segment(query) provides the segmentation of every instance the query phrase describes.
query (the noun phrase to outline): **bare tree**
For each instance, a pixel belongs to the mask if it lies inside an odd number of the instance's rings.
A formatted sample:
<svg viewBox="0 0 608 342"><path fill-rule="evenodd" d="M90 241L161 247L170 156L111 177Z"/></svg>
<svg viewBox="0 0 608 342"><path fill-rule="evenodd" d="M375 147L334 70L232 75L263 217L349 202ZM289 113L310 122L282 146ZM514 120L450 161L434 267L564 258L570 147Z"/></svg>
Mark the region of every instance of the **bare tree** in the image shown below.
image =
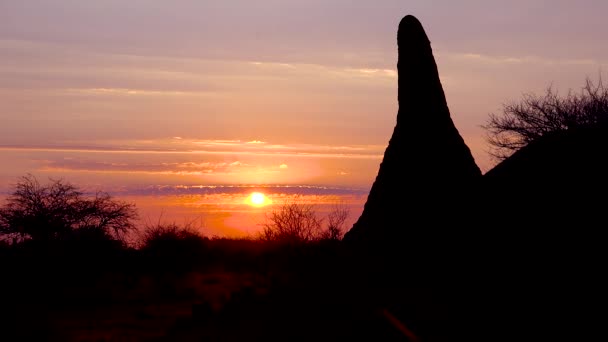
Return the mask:
<svg viewBox="0 0 608 342"><path fill-rule="evenodd" d="M490 114L488 122L483 126L488 132L487 140L491 147L490 154L500 160L505 159L513 153L533 141L551 132L562 131L574 128L606 124L608 120L608 88L604 86L600 77L597 85L587 78L586 83L579 93L569 91L563 98L552 87L548 87L545 94L541 96L529 93L523 95L523 99L519 102L513 102L503 105L503 115Z"/></svg>
<svg viewBox="0 0 608 342"><path fill-rule="evenodd" d="M321 218L318 214L314 205L300 202L296 200L286 202L277 209L272 211L267 217L266 221L263 225L263 230L261 234L261 239L289 243L295 243L315 241L325 239L338 240L342 238L345 230L345 224L349 214L349 209L343 204L336 204L326 218Z"/></svg>
<svg viewBox="0 0 608 342"><path fill-rule="evenodd" d="M85 198L82 192L73 185L60 180L53 180L47 185L41 185L35 177L30 174L21 178L15 186L13 193L8 197L6 203L0 210L0 235L15 241L30 239L41 241L46 241L60 239L76 230L96 231L116 239L122 240L126 233L136 228L133 221L137 216L135 205L113 199L108 193L98 192L91 198Z"/></svg>
<svg viewBox="0 0 608 342"><path fill-rule="evenodd" d="M325 238L331 240L341 240L346 230L346 222L350 214L349 208L343 203L336 203L333 207L327 217L327 225L325 233Z"/></svg>
<svg viewBox="0 0 608 342"><path fill-rule="evenodd" d="M299 203L296 201L290 201L281 205L279 209L273 211L268 215L267 220L263 225L262 238L266 240L281 241L281 242L294 243L306 241L312 241L321 237L322 221L317 215L312 204Z"/></svg>

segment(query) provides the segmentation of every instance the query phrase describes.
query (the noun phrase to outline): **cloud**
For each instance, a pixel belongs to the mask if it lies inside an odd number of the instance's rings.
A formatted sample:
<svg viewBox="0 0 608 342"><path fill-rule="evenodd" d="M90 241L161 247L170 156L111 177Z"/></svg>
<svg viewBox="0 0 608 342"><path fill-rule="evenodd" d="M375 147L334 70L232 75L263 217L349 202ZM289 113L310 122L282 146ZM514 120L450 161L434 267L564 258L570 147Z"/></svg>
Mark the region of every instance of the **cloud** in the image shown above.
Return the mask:
<svg viewBox="0 0 608 342"><path fill-rule="evenodd" d="M360 76L371 77L375 77L396 79L397 77L397 72L396 70L388 69L374 69L364 68L361 68L357 69L346 69L346 71L351 72Z"/></svg>
<svg viewBox="0 0 608 342"><path fill-rule="evenodd" d="M68 142L57 144L50 144L46 146L38 145L0 145L0 150L25 150L45 152L64 152L130 154L171 154L216 155L273 157L277 156L290 157L315 158L358 159L368 159L377 160L382 158L385 146L381 145L332 145L290 144L255 143L239 140L204 140L181 138L183 139L166 138L168 139L134 140L122 140L91 142L86 143L77 141Z"/></svg>
<svg viewBox="0 0 608 342"><path fill-rule="evenodd" d="M66 92L71 93L89 95L107 95L130 96L195 96L210 95L214 93L210 92L195 92L163 90L130 89L128 88L82 88L80 89L67 89Z"/></svg>
<svg viewBox="0 0 608 342"><path fill-rule="evenodd" d="M475 53L447 53L442 55L459 60L471 61L476 63L480 63L498 65L529 64L534 65L556 66L565 65L574 66L578 65L583 66L590 66L607 64L608 61L597 60L590 58L581 58L577 59L567 58L549 58L538 56L500 56Z"/></svg>
<svg viewBox="0 0 608 342"><path fill-rule="evenodd" d="M151 185L143 187L123 187L121 191L130 195L161 195L163 194L172 195L205 194L209 195L216 194L248 194L254 191L262 192L267 195L274 195L275 199L285 198L301 195L310 195L323 196L329 203L331 195L337 195L366 196L369 190L365 188L330 186L300 185L267 185L249 184L225 185L177 184L179 185Z"/></svg>
<svg viewBox="0 0 608 342"><path fill-rule="evenodd" d="M22 162L19 168L51 177L67 177L90 183L114 183L118 182L141 183L162 181L171 183L198 182L206 184L338 184L343 186L368 184L376 172L385 147L378 145L346 145L276 144L269 142L262 144L249 144L249 140L228 139L214 140L201 140L184 137L177 139L169 137L162 139L90 141L86 143L74 140L48 146L22 145L0 145L0 154L18 157ZM336 174L336 170L345 169L358 170L347 178Z"/></svg>
<svg viewBox="0 0 608 342"><path fill-rule="evenodd" d="M39 161L42 165L39 171L52 172L85 172L108 173L136 173L158 175L198 175L221 174L227 174L239 172L250 166L239 161L229 162L164 162L156 163L132 161L130 162L116 162L98 161L87 158L75 158L71 157L58 160L43 160Z"/></svg>
<svg viewBox="0 0 608 342"><path fill-rule="evenodd" d="M347 63L343 64L294 62L290 63L273 61L273 56L264 61L255 61L198 56L165 56L130 53L120 53L90 49L80 46L57 42L44 42L32 40L0 39L0 55L5 57L0 68L0 85L12 89L43 89L47 91L63 89L67 95L108 96L161 96L165 97L204 96L214 96L226 93L258 91L276 85L276 81L286 81L291 88L295 84L319 87L319 77L326 80L321 83L336 82L342 83L364 79L368 81L372 79L384 80L396 77L396 70L374 68L369 66L355 68Z"/></svg>

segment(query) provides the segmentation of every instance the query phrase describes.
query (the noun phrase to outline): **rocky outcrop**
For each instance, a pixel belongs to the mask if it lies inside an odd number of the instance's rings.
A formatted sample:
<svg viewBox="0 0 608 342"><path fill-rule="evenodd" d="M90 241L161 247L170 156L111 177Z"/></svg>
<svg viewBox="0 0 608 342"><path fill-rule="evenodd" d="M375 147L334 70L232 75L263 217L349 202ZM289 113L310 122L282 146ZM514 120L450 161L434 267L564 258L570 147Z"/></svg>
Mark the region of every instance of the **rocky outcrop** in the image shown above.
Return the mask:
<svg viewBox="0 0 608 342"><path fill-rule="evenodd" d="M399 108L397 123L361 216L344 238L346 242L378 243L386 248L386 243L398 239L401 246L405 246L403 238L413 243L418 234L432 234L440 220L449 222L451 215L462 216L462 206L468 193L481 177L481 173L470 151L452 121L429 40L420 22L414 16L406 16L401 21L398 32L398 94Z"/></svg>

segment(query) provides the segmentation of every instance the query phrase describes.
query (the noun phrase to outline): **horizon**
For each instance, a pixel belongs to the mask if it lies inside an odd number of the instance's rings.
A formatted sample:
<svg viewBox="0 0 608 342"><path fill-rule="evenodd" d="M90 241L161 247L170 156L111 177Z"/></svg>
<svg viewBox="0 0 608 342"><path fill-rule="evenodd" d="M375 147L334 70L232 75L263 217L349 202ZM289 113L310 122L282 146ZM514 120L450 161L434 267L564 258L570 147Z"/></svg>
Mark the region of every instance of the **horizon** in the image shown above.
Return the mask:
<svg viewBox="0 0 608 342"><path fill-rule="evenodd" d="M608 12L608 3L590 0L573 3L565 1L460 2L457 6L448 1L387 1L380 6L357 2L249 2L245 1L165 3L161 1L84 3L61 1L5 1L0 6L0 117L4 123L0 126L0 194L7 194L19 177L31 172L43 183L48 178L67 180L86 190L101 189L121 198L133 200L145 217L204 217L212 234L236 235L255 232L254 223L273 205L255 209L242 201L259 187L275 202L298 195L318 204L322 213L330 203L345 201L351 208L350 223L358 218L393 130L397 113L397 26L402 17L410 13L419 18L430 38L453 121L484 174L496 163L486 151L485 132L481 127L490 113L500 113L502 103L519 100L524 92L542 93L550 84L561 93L582 88L587 77L595 81L608 67L608 48L603 42L608 31L602 24L602 14Z"/></svg>

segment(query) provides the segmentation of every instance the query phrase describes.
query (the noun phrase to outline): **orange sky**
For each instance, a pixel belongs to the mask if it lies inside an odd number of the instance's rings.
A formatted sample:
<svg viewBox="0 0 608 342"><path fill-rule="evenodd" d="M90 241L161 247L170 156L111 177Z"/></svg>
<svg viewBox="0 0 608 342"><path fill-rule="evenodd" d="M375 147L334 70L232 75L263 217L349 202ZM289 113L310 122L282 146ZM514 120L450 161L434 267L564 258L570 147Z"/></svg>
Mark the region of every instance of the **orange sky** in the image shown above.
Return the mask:
<svg viewBox="0 0 608 342"><path fill-rule="evenodd" d="M145 224L153 224L159 222L185 224L190 224L209 236L219 236L256 237L261 230L263 224L267 222L267 216L271 211L280 209L280 205L288 201L294 201L313 204L315 210L320 218L326 217L329 212L337 205L345 205L349 210L349 216L346 227L350 228L361 213L366 197L366 193L362 191L341 191L335 194L325 190L322 194L313 194L314 190L307 193L278 193L261 187L254 190L265 193L267 204L261 206L253 205L248 199L251 193L249 189L242 189L241 193L195 194L187 195L121 196L121 198L138 204L141 222Z"/></svg>
<svg viewBox="0 0 608 342"><path fill-rule="evenodd" d="M369 190L394 126L397 112L396 33L398 23L405 14L417 15L430 37L454 122L484 173L495 163L487 153L482 126L491 112L499 112L503 103L519 99L524 92L542 92L549 84L563 92L583 86L586 76L594 79L608 68L607 28L604 24L608 2L597 0L568 1L386 0L381 2L336 0L283 1L271 0L188 1L136 0L132 1L6 0L0 3L0 193L6 194L18 177L29 172L41 178L64 178L88 190L101 189L137 200L142 212L151 213L161 209L193 216L207 209L211 230L231 233L249 231L252 208L230 209L233 193L213 194L220 211L184 201L180 191L160 200L145 190L160 186L227 185L303 185L357 190L340 194L360 208L363 200L347 197ZM196 201L209 201L208 194L199 193Z"/></svg>

